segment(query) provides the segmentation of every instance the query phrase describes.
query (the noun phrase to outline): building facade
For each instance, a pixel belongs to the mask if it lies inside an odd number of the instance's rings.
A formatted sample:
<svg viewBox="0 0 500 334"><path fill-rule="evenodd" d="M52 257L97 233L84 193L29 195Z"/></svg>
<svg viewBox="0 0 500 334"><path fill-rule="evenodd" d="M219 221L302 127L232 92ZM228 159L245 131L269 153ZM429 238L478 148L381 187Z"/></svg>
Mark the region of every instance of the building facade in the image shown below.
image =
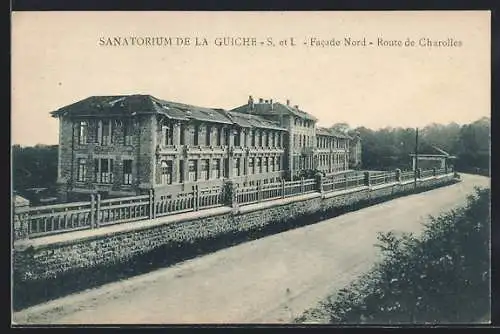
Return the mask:
<svg viewBox="0 0 500 334"><path fill-rule="evenodd" d="M352 136L351 136L350 140L349 149L349 168L352 169L360 169L361 167L362 156L361 139L359 135L360 134L356 134Z"/></svg>
<svg viewBox="0 0 500 334"><path fill-rule="evenodd" d="M337 133L332 130L324 128L318 128L316 132L316 148L317 146L316 155L316 169L317 169L325 174L335 173L348 170L349 144L349 137L343 134Z"/></svg>
<svg viewBox="0 0 500 334"><path fill-rule="evenodd" d="M288 140L285 144L286 169L284 173L288 179L291 179L303 176L310 176L318 170L327 174L345 171L348 170L349 137L329 129L316 127L317 118L300 109L298 105L291 105L289 100L284 104L268 99L259 98L256 102L251 95L247 103L238 107L231 111L247 114L257 115L263 118L271 120L277 123L287 131L288 135Z"/></svg>
<svg viewBox="0 0 500 334"><path fill-rule="evenodd" d="M262 99L256 104L251 97L246 105L228 111L221 109L207 108L162 100L149 95L131 95L127 96L93 96L51 112L52 116L59 119L59 140L58 183L61 194L69 200L86 197L91 193L100 193L104 197L130 196L148 193L151 188L161 196L171 196L192 190L194 185L200 188L220 187L225 179L231 179L242 186L276 182L283 178L288 179L303 176L304 171L338 172L348 169L349 139L322 129L317 136L316 119L298 108Z"/></svg>

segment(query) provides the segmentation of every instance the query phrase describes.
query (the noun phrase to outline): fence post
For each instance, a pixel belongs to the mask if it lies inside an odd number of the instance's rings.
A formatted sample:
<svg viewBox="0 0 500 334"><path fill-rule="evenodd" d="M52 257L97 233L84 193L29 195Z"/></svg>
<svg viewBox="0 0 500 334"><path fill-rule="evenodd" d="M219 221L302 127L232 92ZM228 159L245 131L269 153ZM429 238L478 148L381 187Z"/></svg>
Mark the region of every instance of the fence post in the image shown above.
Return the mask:
<svg viewBox="0 0 500 334"><path fill-rule="evenodd" d="M420 179L421 178L421 174L422 170L421 168L418 168L417 173L417 179Z"/></svg>
<svg viewBox="0 0 500 334"><path fill-rule="evenodd" d="M259 202L262 200L262 189L261 180L258 180L257 183L257 198Z"/></svg>
<svg viewBox="0 0 500 334"><path fill-rule="evenodd" d="M235 208L238 206L237 195L236 185L234 183L231 179L226 179L224 182L224 186L223 190L224 194L224 201L226 205L230 207Z"/></svg>
<svg viewBox="0 0 500 334"><path fill-rule="evenodd" d="M437 171L435 167L432 169L433 173L432 175L435 176L433 177L437 176Z"/></svg>
<svg viewBox="0 0 500 334"><path fill-rule="evenodd" d="M29 201L24 202L20 202L16 201L17 197L18 196L14 196L13 207L12 214L13 212L13 224L14 240L29 239L29 205L30 205Z"/></svg>
<svg viewBox="0 0 500 334"><path fill-rule="evenodd" d="M365 184L366 186L370 186L370 172L364 172Z"/></svg>
<svg viewBox="0 0 500 334"><path fill-rule="evenodd" d="M304 177L302 176L300 180L300 193L303 194L305 190L304 185Z"/></svg>
<svg viewBox="0 0 500 334"><path fill-rule="evenodd" d="M90 221L91 227L92 229L96 227L95 224L96 219L95 218L96 213L95 210L96 205L95 204L95 194L91 193L93 194L90 194L91 202L90 217Z"/></svg>
<svg viewBox="0 0 500 334"><path fill-rule="evenodd" d="M281 197L284 198L285 198L285 181L282 177L281 182L281 190L282 194Z"/></svg>
<svg viewBox="0 0 500 334"><path fill-rule="evenodd" d="M154 219L156 217L155 206L155 196L154 191L155 190L151 189L149 191L149 217L150 219Z"/></svg>
<svg viewBox="0 0 500 334"><path fill-rule="evenodd" d="M396 182L401 182L401 171L399 168L395 170Z"/></svg>
<svg viewBox="0 0 500 334"><path fill-rule="evenodd" d="M100 226L100 217L101 195L98 193L97 192L96 199L96 209L95 226L96 228Z"/></svg>
<svg viewBox="0 0 500 334"><path fill-rule="evenodd" d="M194 211L198 211L199 207L199 194L198 185L194 185L193 188L193 193L194 207Z"/></svg>
<svg viewBox="0 0 500 334"><path fill-rule="evenodd" d="M317 189L319 193L323 193L324 192L323 185L323 175L321 173L317 173L316 175L317 185Z"/></svg>

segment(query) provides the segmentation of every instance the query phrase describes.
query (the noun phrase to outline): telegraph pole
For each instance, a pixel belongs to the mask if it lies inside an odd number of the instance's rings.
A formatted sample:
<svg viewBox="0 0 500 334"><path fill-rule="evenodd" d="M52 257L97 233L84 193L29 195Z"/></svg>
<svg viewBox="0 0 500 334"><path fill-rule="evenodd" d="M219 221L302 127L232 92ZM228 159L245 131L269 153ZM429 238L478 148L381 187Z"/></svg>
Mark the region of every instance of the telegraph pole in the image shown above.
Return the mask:
<svg viewBox="0 0 500 334"><path fill-rule="evenodd" d="M414 179L415 187L417 182L418 168L418 126L416 129L415 146L415 164Z"/></svg>

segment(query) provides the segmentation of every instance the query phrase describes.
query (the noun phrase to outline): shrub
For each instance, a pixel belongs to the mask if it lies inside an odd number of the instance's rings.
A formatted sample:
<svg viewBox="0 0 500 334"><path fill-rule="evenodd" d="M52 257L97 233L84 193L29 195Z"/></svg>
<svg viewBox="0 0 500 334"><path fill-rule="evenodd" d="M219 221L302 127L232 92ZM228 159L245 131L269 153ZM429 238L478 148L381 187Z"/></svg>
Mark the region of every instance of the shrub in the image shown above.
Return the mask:
<svg viewBox="0 0 500 334"><path fill-rule="evenodd" d="M398 236L392 232L378 234L379 246L383 254L383 261L375 265L374 269L321 303L320 310L310 310L295 321L302 322L319 314L326 315L331 323L374 323L383 324L406 323L455 323L476 322L484 319L490 313L490 189L476 189L476 194L469 196L466 206L449 212L438 217L431 217L420 239L409 233Z"/></svg>

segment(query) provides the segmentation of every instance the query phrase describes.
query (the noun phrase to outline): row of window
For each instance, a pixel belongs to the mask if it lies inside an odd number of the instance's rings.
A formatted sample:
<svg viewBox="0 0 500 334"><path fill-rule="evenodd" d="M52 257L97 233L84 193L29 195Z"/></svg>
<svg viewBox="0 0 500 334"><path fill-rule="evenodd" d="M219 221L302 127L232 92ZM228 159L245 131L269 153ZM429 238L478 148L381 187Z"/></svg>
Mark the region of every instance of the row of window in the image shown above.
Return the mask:
<svg viewBox="0 0 500 334"><path fill-rule="evenodd" d="M233 131L233 138L234 146L248 146L269 147L282 147L282 142L281 134L273 131L259 130L251 130L250 134L250 138L247 138L247 131L240 129L233 130L219 126L213 126L209 125L205 126L196 125L189 128L189 132L185 130L187 125L181 124L179 129L180 133L180 145L188 144L197 146L200 145L211 146L209 145L219 146L223 145L230 146L230 131ZM174 128L173 124L162 125L161 131L162 131L161 141L163 146L175 145L173 136ZM205 135L200 135L203 131ZM185 136L187 132L190 136ZM215 133L215 138L212 137Z"/></svg>
<svg viewBox="0 0 500 334"><path fill-rule="evenodd" d="M91 138L90 137L91 131L92 131L94 142L100 145L110 145L113 141L113 133L115 125L112 120L106 119L92 122L92 128L90 127L90 123L87 121L80 121L78 124L78 144L85 144L90 143ZM132 140L133 128L131 120L126 120L123 124L123 141L124 145L132 145Z"/></svg>
<svg viewBox="0 0 500 334"><path fill-rule="evenodd" d="M318 148L346 148L347 146L347 142L346 140L328 137L317 137L317 142L316 144Z"/></svg>
<svg viewBox="0 0 500 334"><path fill-rule="evenodd" d="M307 120L299 119L301 118L296 118L294 122L294 125L297 126L309 128L314 128L315 122Z"/></svg>
<svg viewBox="0 0 500 334"><path fill-rule="evenodd" d="M343 164L345 163L345 155L341 155L341 154L336 153L334 154L333 155L333 163L334 165ZM329 155L319 155L318 158L318 162L319 166L327 166L329 165L330 157Z"/></svg>
<svg viewBox="0 0 500 334"><path fill-rule="evenodd" d="M313 136L309 136L305 135L295 134L294 137L294 147L312 147L313 145Z"/></svg>
<svg viewBox="0 0 500 334"><path fill-rule="evenodd" d="M229 158L222 159L201 159L199 162L200 173L198 173L198 167L197 160L187 160L187 182L194 182L200 180L218 179L222 176L229 177ZM234 158L231 176L236 176L249 175L276 171L280 171L281 157L259 157L257 158L248 158L248 170L242 164L245 158ZM160 180L161 184L172 184L173 180L173 162L170 160L163 160L160 165L161 171L161 175ZM184 159L179 164L179 172L178 174L179 182L184 182ZM209 167L210 163L212 164L211 171L211 175L209 175ZM224 164L222 169L221 160Z"/></svg>
<svg viewBox="0 0 500 334"><path fill-rule="evenodd" d="M98 159L94 159L94 181L98 183L110 184L114 182L114 159L108 158L102 158ZM88 167L87 159L83 158L79 158L77 161L77 182L83 182L87 181ZM132 185L132 160L123 160L122 168L122 172L123 178L122 183L126 185Z"/></svg>

